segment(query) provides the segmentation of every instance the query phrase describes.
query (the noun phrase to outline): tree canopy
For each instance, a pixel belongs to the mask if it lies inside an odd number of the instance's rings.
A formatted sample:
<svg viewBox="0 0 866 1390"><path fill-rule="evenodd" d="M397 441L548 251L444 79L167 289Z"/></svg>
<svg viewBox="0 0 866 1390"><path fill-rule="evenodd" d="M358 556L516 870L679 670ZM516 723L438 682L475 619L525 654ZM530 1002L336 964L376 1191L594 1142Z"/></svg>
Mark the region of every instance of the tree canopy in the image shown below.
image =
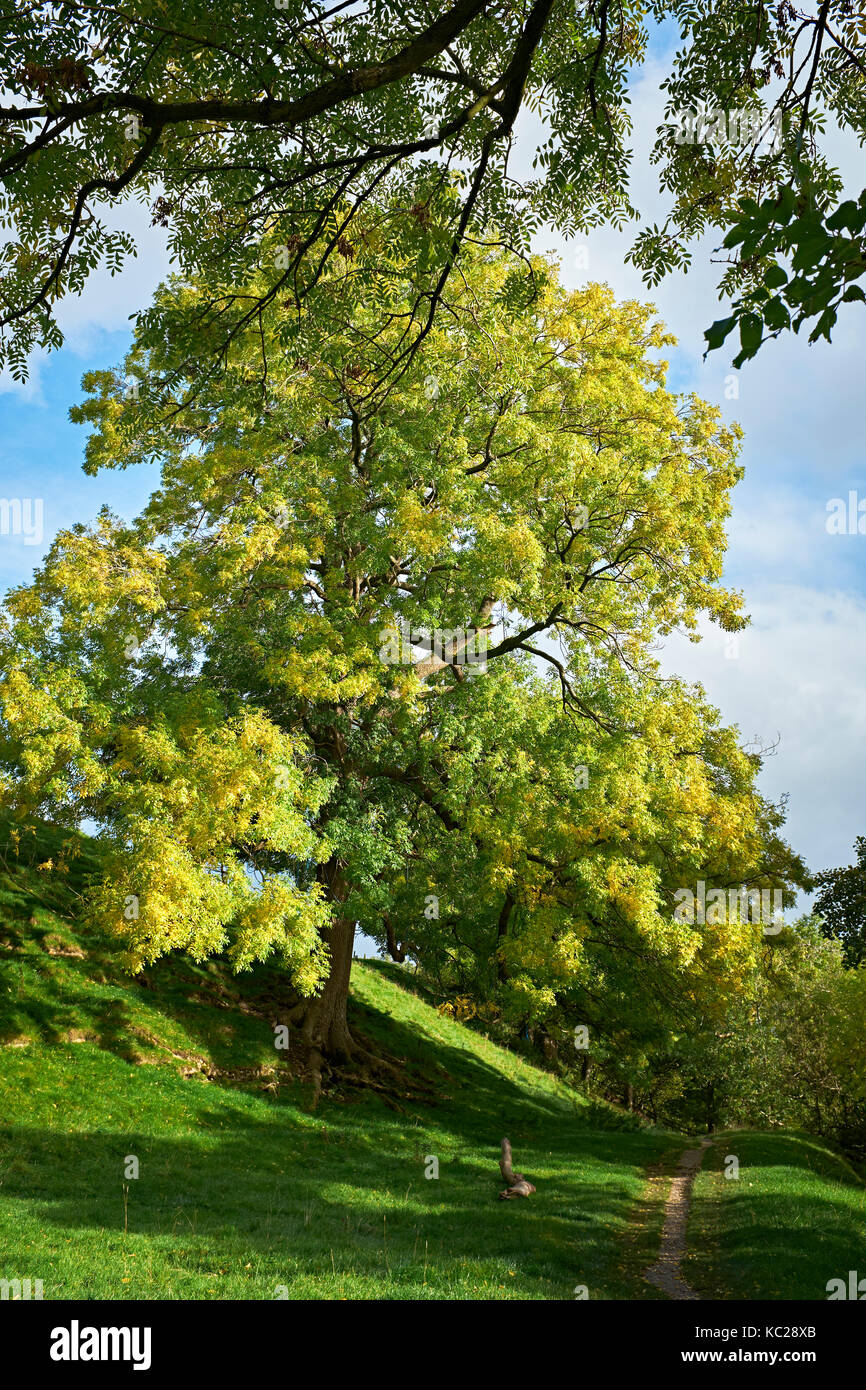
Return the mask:
<svg viewBox="0 0 866 1390"><path fill-rule="evenodd" d="M856 864L824 871L814 875L813 886L819 890L814 902L813 912L822 922L822 930L827 937L837 939L841 944L845 963L851 968L866 962L866 837L858 836L855 842Z"/></svg>
<svg viewBox="0 0 866 1390"><path fill-rule="evenodd" d="M316 290L329 257L367 254L353 227L360 214L375 213L384 239L398 237L416 267L414 295L384 371L399 372L427 334L464 241L493 236L523 252L542 223L568 234L609 221L618 226L636 214L629 196L629 80L646 60L649 28L681 39L664 81L666 110L653 155L671 208L664 224L642 226L631 253L652 284L673 267L689 264L689 240L708 231L724 237L723 295L733 298L731 312L707 333L710 348L739 328L738 362L753 355L765 337L809 321L814 335L829 336L840 302L863 298L865 194L848 200L821 144L826 125L864 133L864 20L849 0L825 0L814 10L799 10L787 0L658 0L648 8L623 0L460 0L452 3L254 0L215 6L191 0L175 15L162 0L147 0L131 9L109 3L24 4L5 0L0 9L6 68L0 110L1 209L9 237L0 254L0 364L22 377L34 345L58 346L57 301L82 290L97 264L115 270L135 248L129 217L131 202L145 202L184 274L203 287L197 313L222 351L273 302L303 303ZM543 134L530 175L515 162L515 139L520 112L539 118ZM186 371L205 362L190 351Z"/></svg>
<svg viewBox="0 0 866 1390"><path fill-rule="evenodd" d="M656 1037L666 1008L721 1008L762 940L762 927L739 914L690 922L673 914L675 891L701 877L717 884L788 887L803 871L778 835L782 816L757 793L758 756L745 750L698 690L660 676L657 639L708 617L730 631L744 626L740 598L720 583L731 489L739 478L738 431L698 397L671 395L659 353L671 340L646 305L617 302L604 286L566 293L552 264L533 259L534 298L521 302L510 253L467 249L422 356L385 394L367 391L402 324L390 308L413 300L415 265L392 257L375 278L345 265L328 270L298 358L271 350L283 327L276 305L236 344L225 373L199 381L191 402L182 346L143 327L122 369L86 375L87 400L72 415L90 426L88 469L158 461L162 482L134 525L109 516L59 534L35 580L8 595L0 637L0 762L5 800L26 814L100 826L105 866L89 902L96 921L122 935L134 970L170 949L229 950L238 967L278 953L291 973L307 1038L323 1051L352 1052L344 1005L356 922L399 957L420 959L454 991L466 986L512 1019L558 1018L614 1036ZM176 280L159 294L159 313L185 319L210 289ZM271 363L264 389L259 377L262 347Z"/></svg>

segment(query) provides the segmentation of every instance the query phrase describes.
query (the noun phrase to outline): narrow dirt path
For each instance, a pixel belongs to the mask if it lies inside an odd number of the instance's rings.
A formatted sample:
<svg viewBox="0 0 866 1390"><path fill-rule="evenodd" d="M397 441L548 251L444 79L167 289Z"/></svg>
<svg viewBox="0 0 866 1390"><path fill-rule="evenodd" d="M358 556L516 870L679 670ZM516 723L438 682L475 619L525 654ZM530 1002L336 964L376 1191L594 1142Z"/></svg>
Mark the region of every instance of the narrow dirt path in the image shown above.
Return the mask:
<svg viewBox="0 0 866 1390"><path fill-rule="evenodd" d="M672 1182L666 1206L658 1261L645 1271L644 1279L676 1300L696 1300L700 1298L681 1277L680 1266L686 1247L686 1230L693 1182L711 1140L701 1140L700 1147L686 1150L682 1155Z"/></svg>

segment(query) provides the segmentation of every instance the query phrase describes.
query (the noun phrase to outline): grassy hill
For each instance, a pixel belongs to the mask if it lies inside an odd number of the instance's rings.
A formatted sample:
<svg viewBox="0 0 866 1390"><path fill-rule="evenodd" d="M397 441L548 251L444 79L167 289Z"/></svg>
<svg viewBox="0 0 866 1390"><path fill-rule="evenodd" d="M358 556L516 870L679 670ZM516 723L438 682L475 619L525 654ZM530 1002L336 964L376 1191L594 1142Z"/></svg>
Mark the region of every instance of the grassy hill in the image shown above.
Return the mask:
<svg viewBox="0 0 866 1390"><path fill-rule="evenodd" d="M355 963L353 1026L407 1062L408 1074L434 1084L436 1105L347 1085L311 1109L312 1086L293 1075L293 1057L273 1047L285 992L278 973L263 968L237 978L220 962L163 961L134 982L117 972L111 943L85 935L75 923L75 901L88 866L87 849L65 872L60 837L47 829L37 840L0 855L0 1277L42 1278L46 1298L271 1298L283 1287L291 1298L571 1298L582 1283L594 1298L646 1296L639 1274L653 1256L661 1212L643 1226L634 1223L647 1165L672 1156L682 1147L678 1136L617 1128L627 1122L615 1110L591 1105L552 1077L436 1012L385 968ZM498 1144L505 1133L513 1140L516 1164L537 1182L532 1199L499 1202ZM139 1159L139 1179L124 1179L125 1159ZM427 1155L438 1158L439 1178L425 1178Z"/></svg>
<svg viewBox="0 0 866 1390"><path fill-rule="evenodd" d="M86 840L79 857L68 860L59 834L47 828L15 849L4 833L0 846L0 1278L42 1279L45 1298L571 1299L583 1285L590 1298L661 1298L641 1277L657 1254L665 1187L647 1176L672 1169L685 1137L640 1126L611 1107L595 1105L548 1074L433 1009L399 968L356 962L353 973L353 1028L391 1054L406 1060L406 1087L386 1094L348 1079L313 1108L312 1089L299 1058L274 1048L274 1031L289 998L279 972L264 967L237 978L223 963L167 959L133 981L118 971L114 944L81 931L75 911L89 859ZM759 1198L719 1191L712 1167L731 1149L715 1149L697 1189L694 1268L683 1272L708 1296L823 1297L822 1289L790 1295L790 1265L741 1261ZM831 1151L810 1138L799 1156L823 1154L824 1171L811 1167L815 1203L836 1221L834 1260L862 1245L866 1216L862 1187ZM515 1162L538 1186L531 1199L499 1202L498 1145L506 1133L514 1144ZM814 1232L801 1224L800 1195L785 1181L772 1209L781 1249ZM797 1144L777 1136L749 1136L751 1142ZM417 1099L425 1085L436 1103ZM136 1158L139 1177L125 1176Z"/></svg>
<svg viewBox="0 0 866 1390"><path fill-rule="evenodd" d="M696 1181L688 1233L688 1252L683 1274L703 1298L747 1299L788 1298L810 1300L827 1298L827 1281L840 1277L846 1280L852 1268L866 1279L866 1185L847 1159L815 1136L788 1132L735 1131L717 1136ZM726 1157L738 1158L739 1177L725 1177Z"/></svg>

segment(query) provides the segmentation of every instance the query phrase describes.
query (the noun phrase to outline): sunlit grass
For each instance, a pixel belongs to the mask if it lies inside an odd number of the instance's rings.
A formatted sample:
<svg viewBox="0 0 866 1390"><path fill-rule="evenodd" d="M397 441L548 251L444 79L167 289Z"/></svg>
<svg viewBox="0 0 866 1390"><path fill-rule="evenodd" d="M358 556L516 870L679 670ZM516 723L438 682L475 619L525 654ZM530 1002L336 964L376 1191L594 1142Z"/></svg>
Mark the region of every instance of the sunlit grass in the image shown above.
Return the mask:
<svg viewBox="0 0 866 1390"><path fill-rule="evenodd" d="M52 847L43 843L25 867L9 853L0 875L0 1277L42 1278L45 1298L206 1298L569 1299L585 1284L590 1298L649 1297L639 1273L652 1254L657 1215L636 1231L633 1222L646 1164L679 1147L675 1135L613 1128L624 1122L613 1110L591 1106L553 1077L440 1014L373 964L354 968L354 1026L434 1086L433 1106L347 1089L311 1109L312 1088L292 1076L292 1056L275 1051L273 1030L286 993L278 973L262 969L237 979L220 964L165 961L138 984L118 974L112 944L84 936L74 925L74 895L86 865L77 860L66 880L34 866ZM506 1132L538 1192L528 1201L499 1202L498 1144ZM425 1179L429 1156L439 1160L439 1179ZM132 1157L139 1161L139 1178L124 1177Z"/></svg>
<svg viewBox="0 0 866 1390"><path fill-rule="evenodd" d="M847 1277L852 1268L866 1279L866 1187L848 1161L818 1138L800 1133L738 1131L718 1137L697 1179L688 1234L689 1255L684 1267L685 1276L705 1298L826 1300L828 1280ZM725 1169L735 1171L729 1157L739 1159L739 1177L725 1177Z"/></svg>

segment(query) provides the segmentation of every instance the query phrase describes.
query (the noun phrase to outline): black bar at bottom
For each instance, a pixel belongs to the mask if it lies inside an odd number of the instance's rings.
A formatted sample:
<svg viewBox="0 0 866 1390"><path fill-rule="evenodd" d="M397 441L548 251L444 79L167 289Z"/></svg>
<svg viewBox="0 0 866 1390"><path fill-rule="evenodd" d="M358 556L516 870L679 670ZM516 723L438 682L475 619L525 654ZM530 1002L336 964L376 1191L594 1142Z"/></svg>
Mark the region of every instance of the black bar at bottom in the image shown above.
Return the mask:
<svg viewBox="0 0 866 1390"><path fill-rule="evenodd" d="M575 1302L567 1303L402 1302L390 1307L383 1303L213 1302L154 1302L8 1301L0 1303L3 1365L59 1384L130 1375L135 1383L149 1376L213 1374L221 1385L231 1375L267 1379L276 1373L283 1384L317 1365L332 1380L343 1357L351 1374L362 1364L395 1374L394 1357L399 1354L405 1380L419 1377L428 1387L438 1368L452 1380L469 1350L489 1367L521 1347L540 1371L552 1355L586 1371L600 1360L608 1374L668 1372L675 1367L701 1377L707 1368L785 1370L793 1366L808 1368L825 1379L858 1362L862 1354L866 1311L844 1302Z"/></svg>

